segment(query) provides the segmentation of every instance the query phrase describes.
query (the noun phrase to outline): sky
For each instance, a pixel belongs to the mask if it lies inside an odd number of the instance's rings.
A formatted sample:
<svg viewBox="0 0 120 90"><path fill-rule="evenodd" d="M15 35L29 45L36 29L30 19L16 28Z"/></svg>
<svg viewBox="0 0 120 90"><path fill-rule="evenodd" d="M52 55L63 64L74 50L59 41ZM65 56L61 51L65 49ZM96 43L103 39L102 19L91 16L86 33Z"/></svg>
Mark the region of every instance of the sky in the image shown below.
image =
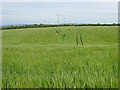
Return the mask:
<svg viewBox="0 0 120 90"><path fill-rule="evenodd" d="M80 23L78 24L87 23L117 23L118 21L118 2L7 2L7 1L2 3L2 24L5 25L10 25L27 24L38 24L42 23L51 24L57 24L57 15L60 15L59 19L61 24L64 23Z"/></svg>
<svg viewBox="0 0 120 90"><path fill-rule="evenodd" d="M120 0L1 0L4 2L118 2Z"/></svg>

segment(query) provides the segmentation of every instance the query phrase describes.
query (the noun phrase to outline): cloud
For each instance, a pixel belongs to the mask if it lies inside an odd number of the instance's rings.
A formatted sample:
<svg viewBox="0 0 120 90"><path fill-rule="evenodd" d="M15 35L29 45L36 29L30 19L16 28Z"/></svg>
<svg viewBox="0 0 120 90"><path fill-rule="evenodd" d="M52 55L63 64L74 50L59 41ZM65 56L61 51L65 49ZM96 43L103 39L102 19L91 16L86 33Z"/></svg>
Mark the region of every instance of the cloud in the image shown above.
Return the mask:
<svg viewBox="0 0 120 90"><path fill-rule="evenodd" d="M53 23L57 23L57 16L55 15L59 14L61 15L60 18L60 22L63 23L69 22L80 23L110 23L117 22L117 7L117 1L116 3L102 2L78 2L80 3L73 2L75 3L67 2L48 2L44 3L42 2L36 3L38 2L30 3L26 2L18 3L10 3L6 2L8 3L3 3L3 24L16 24L33 23Z"/></svg>
<svg viewBox="0 0 120 90"><path fill-rule="evenodd" d="M118 2L120 0L3 0L3 2Z"/></svg>

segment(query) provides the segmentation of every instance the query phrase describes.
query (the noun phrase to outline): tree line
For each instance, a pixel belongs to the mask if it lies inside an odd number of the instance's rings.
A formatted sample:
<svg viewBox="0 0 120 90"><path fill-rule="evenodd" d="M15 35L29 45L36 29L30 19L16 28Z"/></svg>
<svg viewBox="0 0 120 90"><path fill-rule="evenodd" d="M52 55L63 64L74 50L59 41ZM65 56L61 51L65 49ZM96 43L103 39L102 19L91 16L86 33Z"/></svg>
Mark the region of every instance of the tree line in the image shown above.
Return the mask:
<svg viewBox="0 0 120 90"><path fill-rule="evenodd" d="M14 29L27 28L34 28L47 27L55 27L59 26L55 24L33 24L31 25L23 25L9 26L5 26L1 28L0 29L4 30L5 29ZM99 24L61 24L59 25L60 27L63 26L118 26L120 24L114 24L116 23L110 24L103 24L97 23Z"/></svg>

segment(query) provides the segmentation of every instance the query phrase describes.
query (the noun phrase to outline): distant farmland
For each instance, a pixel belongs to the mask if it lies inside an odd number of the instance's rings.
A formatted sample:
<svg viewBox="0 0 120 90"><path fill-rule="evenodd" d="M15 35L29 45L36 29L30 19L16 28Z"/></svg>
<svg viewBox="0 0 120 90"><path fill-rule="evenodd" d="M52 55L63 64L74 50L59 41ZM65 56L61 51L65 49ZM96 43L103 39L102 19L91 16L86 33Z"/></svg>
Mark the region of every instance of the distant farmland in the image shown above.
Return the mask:
<svg viewBox="0 0 120 90"><path fill-rule="evenodd" d="M60 31L56 36L56 33L57 27L35 28L16 29L4 30L2 32L3 46L2 50L3 54L2 59L3 57L2 64L2 69L3 83L2 81L3 88L58 88L117 88L118 86L118 31L117 26L80 26L80 31L83 30L82 37L82 39L84 44L85 45L81 46L80 35L75 26L67 26L65 27L60 27ZM76 36L78 33L78 46L76 43Z"/></svg>

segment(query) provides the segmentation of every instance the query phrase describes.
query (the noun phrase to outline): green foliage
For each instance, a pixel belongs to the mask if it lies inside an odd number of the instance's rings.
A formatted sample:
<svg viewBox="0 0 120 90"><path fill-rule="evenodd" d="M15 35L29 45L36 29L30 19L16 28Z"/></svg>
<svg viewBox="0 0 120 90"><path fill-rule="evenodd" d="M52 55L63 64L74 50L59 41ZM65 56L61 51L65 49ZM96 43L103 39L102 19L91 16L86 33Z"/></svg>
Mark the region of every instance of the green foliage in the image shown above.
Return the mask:
<svg viewBox="0 0 120 90"><path fill-rule="evenodd" d="M57 27L57 25L55 24L35 24L31 25L20 25L16 26L18 25L14 26L6 26L2 27L2 30L9 29L14 29L27 28L34 28L47 27ZM58 26L118 26L120 24L114 24L116 23L110 24L103 24L97 23L99 24L61 24Z"/></svg>
<svg viewBox="0 0 120 90"><path fill-rule="evenodd" d="M79 27L84 31L84 35L82 36L84 41L84 47L79 46L81 45L76 45L76 28L75 28L71 26L67 27L60 27L60 33L56 36L56 31L57 27L41 28L18 29L5 30L1 32L4 34L2 35L3 39L3 53L2 70L3 80L2 85L3 83L3 88L9 87L14 88L49 88L117 88L118 86L118 46L117 48L118 42L118 31L116 26L110 26L112 27L107 26L103 27L104 26L87 26Z"/></svg>

